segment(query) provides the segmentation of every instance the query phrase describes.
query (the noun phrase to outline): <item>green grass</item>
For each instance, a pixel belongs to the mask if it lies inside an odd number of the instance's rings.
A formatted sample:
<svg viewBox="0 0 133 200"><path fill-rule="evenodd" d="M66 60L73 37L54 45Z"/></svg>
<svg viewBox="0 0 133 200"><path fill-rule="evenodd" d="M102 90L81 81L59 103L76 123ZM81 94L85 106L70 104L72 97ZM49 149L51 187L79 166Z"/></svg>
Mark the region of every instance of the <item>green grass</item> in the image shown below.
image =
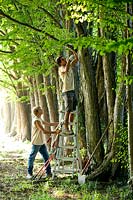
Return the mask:
<svg viewBox="0 0 133 200"><path fill-rule="evenodd" d="M64 199L69 200L73 199L78 200L118 200L132 200L133 199L128 186L122 186L120 187L115 184L103 183L98 182L94 181L87 181L85 184L81 185L78 184L77 177L71 178L72 177L55 178L53 181L52 179L46 182L40 182L27 180L26 181L24 176L16 176L18 175L11 177L8 173L4 178L4 184L3 191L0 195L2 200L23 200L21 199L30 200L60 200Z"/></svg>
<svg viewBox="0 0 133 200"><path fill-rule="evenodd" d="M27 166L27 160L21 158L17 158L14 153L7 154L9 159L7 159L3 159L0 163L0 199L3 200L132 200L133 198L132 194L129 189L128 185L123 185L122 181L121 184L109 182L104 183L96 181L92 181L86 180L85 184L81 185L78 184L78 177L76 176L73 178L69 176L64 176L56 177L53 181L51 178L48 182L34 181L26 180ZM35 162L35 169L40 168L40 159L39 162ZM0 154L3 158L5 158L5 155Z"/></svg>

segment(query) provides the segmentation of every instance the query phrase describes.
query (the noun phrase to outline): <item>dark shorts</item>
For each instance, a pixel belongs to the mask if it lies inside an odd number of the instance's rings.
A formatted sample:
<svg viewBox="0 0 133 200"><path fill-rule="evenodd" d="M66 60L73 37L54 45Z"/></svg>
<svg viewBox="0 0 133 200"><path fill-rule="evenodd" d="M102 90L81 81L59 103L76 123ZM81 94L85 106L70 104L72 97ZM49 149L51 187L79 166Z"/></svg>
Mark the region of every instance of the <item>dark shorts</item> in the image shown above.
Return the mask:
<svg viewBox="0 0 133 200"><path fill-rule="evenodd" d="M68 92L64 92L62 95L64 100L65 106L65 111L67 112L71 112L76 110L77 103L77 99L76 96L75 91L67 91Z"/></svg>

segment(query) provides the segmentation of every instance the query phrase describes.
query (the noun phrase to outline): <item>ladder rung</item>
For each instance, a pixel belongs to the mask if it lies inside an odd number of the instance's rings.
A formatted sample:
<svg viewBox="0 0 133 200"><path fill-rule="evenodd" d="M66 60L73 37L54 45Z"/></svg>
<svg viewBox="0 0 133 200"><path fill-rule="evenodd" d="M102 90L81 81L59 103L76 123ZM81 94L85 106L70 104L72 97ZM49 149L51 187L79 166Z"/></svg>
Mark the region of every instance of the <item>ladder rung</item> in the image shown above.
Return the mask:
<svg viewBox="0 0 133 200"><path fill-rule="evenodd" d="M62 131L59 135L59 136L68 137L76 137L76 134L72 133L74 134L67 134L67 133Z"/></svg>
<svg viewBox="0 0 133 200"><path fill-rule="evenodd" d="M58 148L69 149L73 149L74 150L78 147L74 146L70 146L64 145L66 146L61 145L60 144Z"/></svg>
<svg viewBox="0 0 133 200"><path fill-rule="evenodd" d="M54 172L61 173L74 173L78 171L75 169L55 169L57 170L53 170L53 174Z"/></svg>
<svg viewBox="0 0 133 200"><path fill-rule="evenodd" d="M57 160L68 161L73 162L77 160L77 157L72 158L74 157L56 157Z"/></svg>
<svg viewBox="0 0 133 200"><path fill-rule="evenodd" d="M73 122L69 122L68 125L76 125L78 123L75 121Z"/></svg>

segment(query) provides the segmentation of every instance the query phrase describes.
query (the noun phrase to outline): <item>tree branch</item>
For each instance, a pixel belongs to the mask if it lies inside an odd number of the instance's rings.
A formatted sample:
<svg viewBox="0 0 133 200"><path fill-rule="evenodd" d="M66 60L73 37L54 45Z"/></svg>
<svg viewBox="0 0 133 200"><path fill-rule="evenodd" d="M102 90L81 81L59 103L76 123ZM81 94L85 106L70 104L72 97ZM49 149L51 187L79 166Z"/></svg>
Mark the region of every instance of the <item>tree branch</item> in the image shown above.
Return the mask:
<svg viewBox="0 0 133 200"><path fill-rule="evenodd" d="M12 51L8 51L0 50L1 53L9 54L10 53L14 53Z"/></svg>
<svg viewBox="0 0 133 200"><path fill-rule="evenodd" d="M15 80L17 80L19 79L12 74L7 71L7 68L5 71L4 69L0 67L1 72L2 71L10 77L11 77ZM5 67L5 66L4 65L4 67Z"/></svg>
<svg viewBox="0 0 133 200"><path fill-rule="evenodd" d="M3 69L1 68L2 71L7 74L12 84L11 86L13 87L17 95L18 95L18 92L16 87L12 79L17 80L17 78L15 76L8 72L8 70L4 64L3 62L3 65L5 69Z"/></svg>
<svg viewBox="0 0 133 200"><path fill-rule="evenodd" d="M63 28L59 22L55 19L53 15L44 8L40 7L37 7L40 9L44 11L53 21L57 24L59 28Z"/></svg>
<svg viewBox="0 0 133 200"><path fill-rule="evenodd" d="M3 30L0 30L0 32L4 37L6 35Z"/></svg>
<svg viewBox="0 0 133 200"><path fill-rule="evenodd" d="M52 35L43 31L42 30L32 26L30 24L22 22L13 18L5 13L0 9L0 16L6 17L8 19L14 22L27 27L38 32L42 32L43 33L47 36L54 40L59 41L59 40Z"/></svg>

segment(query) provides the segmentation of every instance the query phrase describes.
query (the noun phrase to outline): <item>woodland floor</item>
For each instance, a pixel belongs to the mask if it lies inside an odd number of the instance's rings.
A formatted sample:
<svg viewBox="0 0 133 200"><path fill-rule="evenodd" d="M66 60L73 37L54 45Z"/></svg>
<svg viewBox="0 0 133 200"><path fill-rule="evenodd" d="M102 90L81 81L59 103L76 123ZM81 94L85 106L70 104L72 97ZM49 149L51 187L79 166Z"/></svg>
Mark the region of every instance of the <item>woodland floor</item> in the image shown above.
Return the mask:
<svg viewBox="0 0 133 200"><path fill-rule="evenodd" d="M72 200L70 199L77 200L92 200L90 199L97 200L108 200L106 199L113 200L125 200L123 199L129 200L126 197L126 192L123 191L127 190L126 186L117 188L107 183L99 184L95 182L89 182L83 185L79 185L78 182L77 177L71 178L73 177L58 177L52 180L39 182L35 181L26 180L27 164L27 159L30 148L30 144L27 144L20 142L15 141L11 138L6 136L1 140L0 147L0 200L44 200ZM42 166L41 160L39 156L38 156L35 162L35 171ZM128 198L131 199L133 198Z"/></svg>

